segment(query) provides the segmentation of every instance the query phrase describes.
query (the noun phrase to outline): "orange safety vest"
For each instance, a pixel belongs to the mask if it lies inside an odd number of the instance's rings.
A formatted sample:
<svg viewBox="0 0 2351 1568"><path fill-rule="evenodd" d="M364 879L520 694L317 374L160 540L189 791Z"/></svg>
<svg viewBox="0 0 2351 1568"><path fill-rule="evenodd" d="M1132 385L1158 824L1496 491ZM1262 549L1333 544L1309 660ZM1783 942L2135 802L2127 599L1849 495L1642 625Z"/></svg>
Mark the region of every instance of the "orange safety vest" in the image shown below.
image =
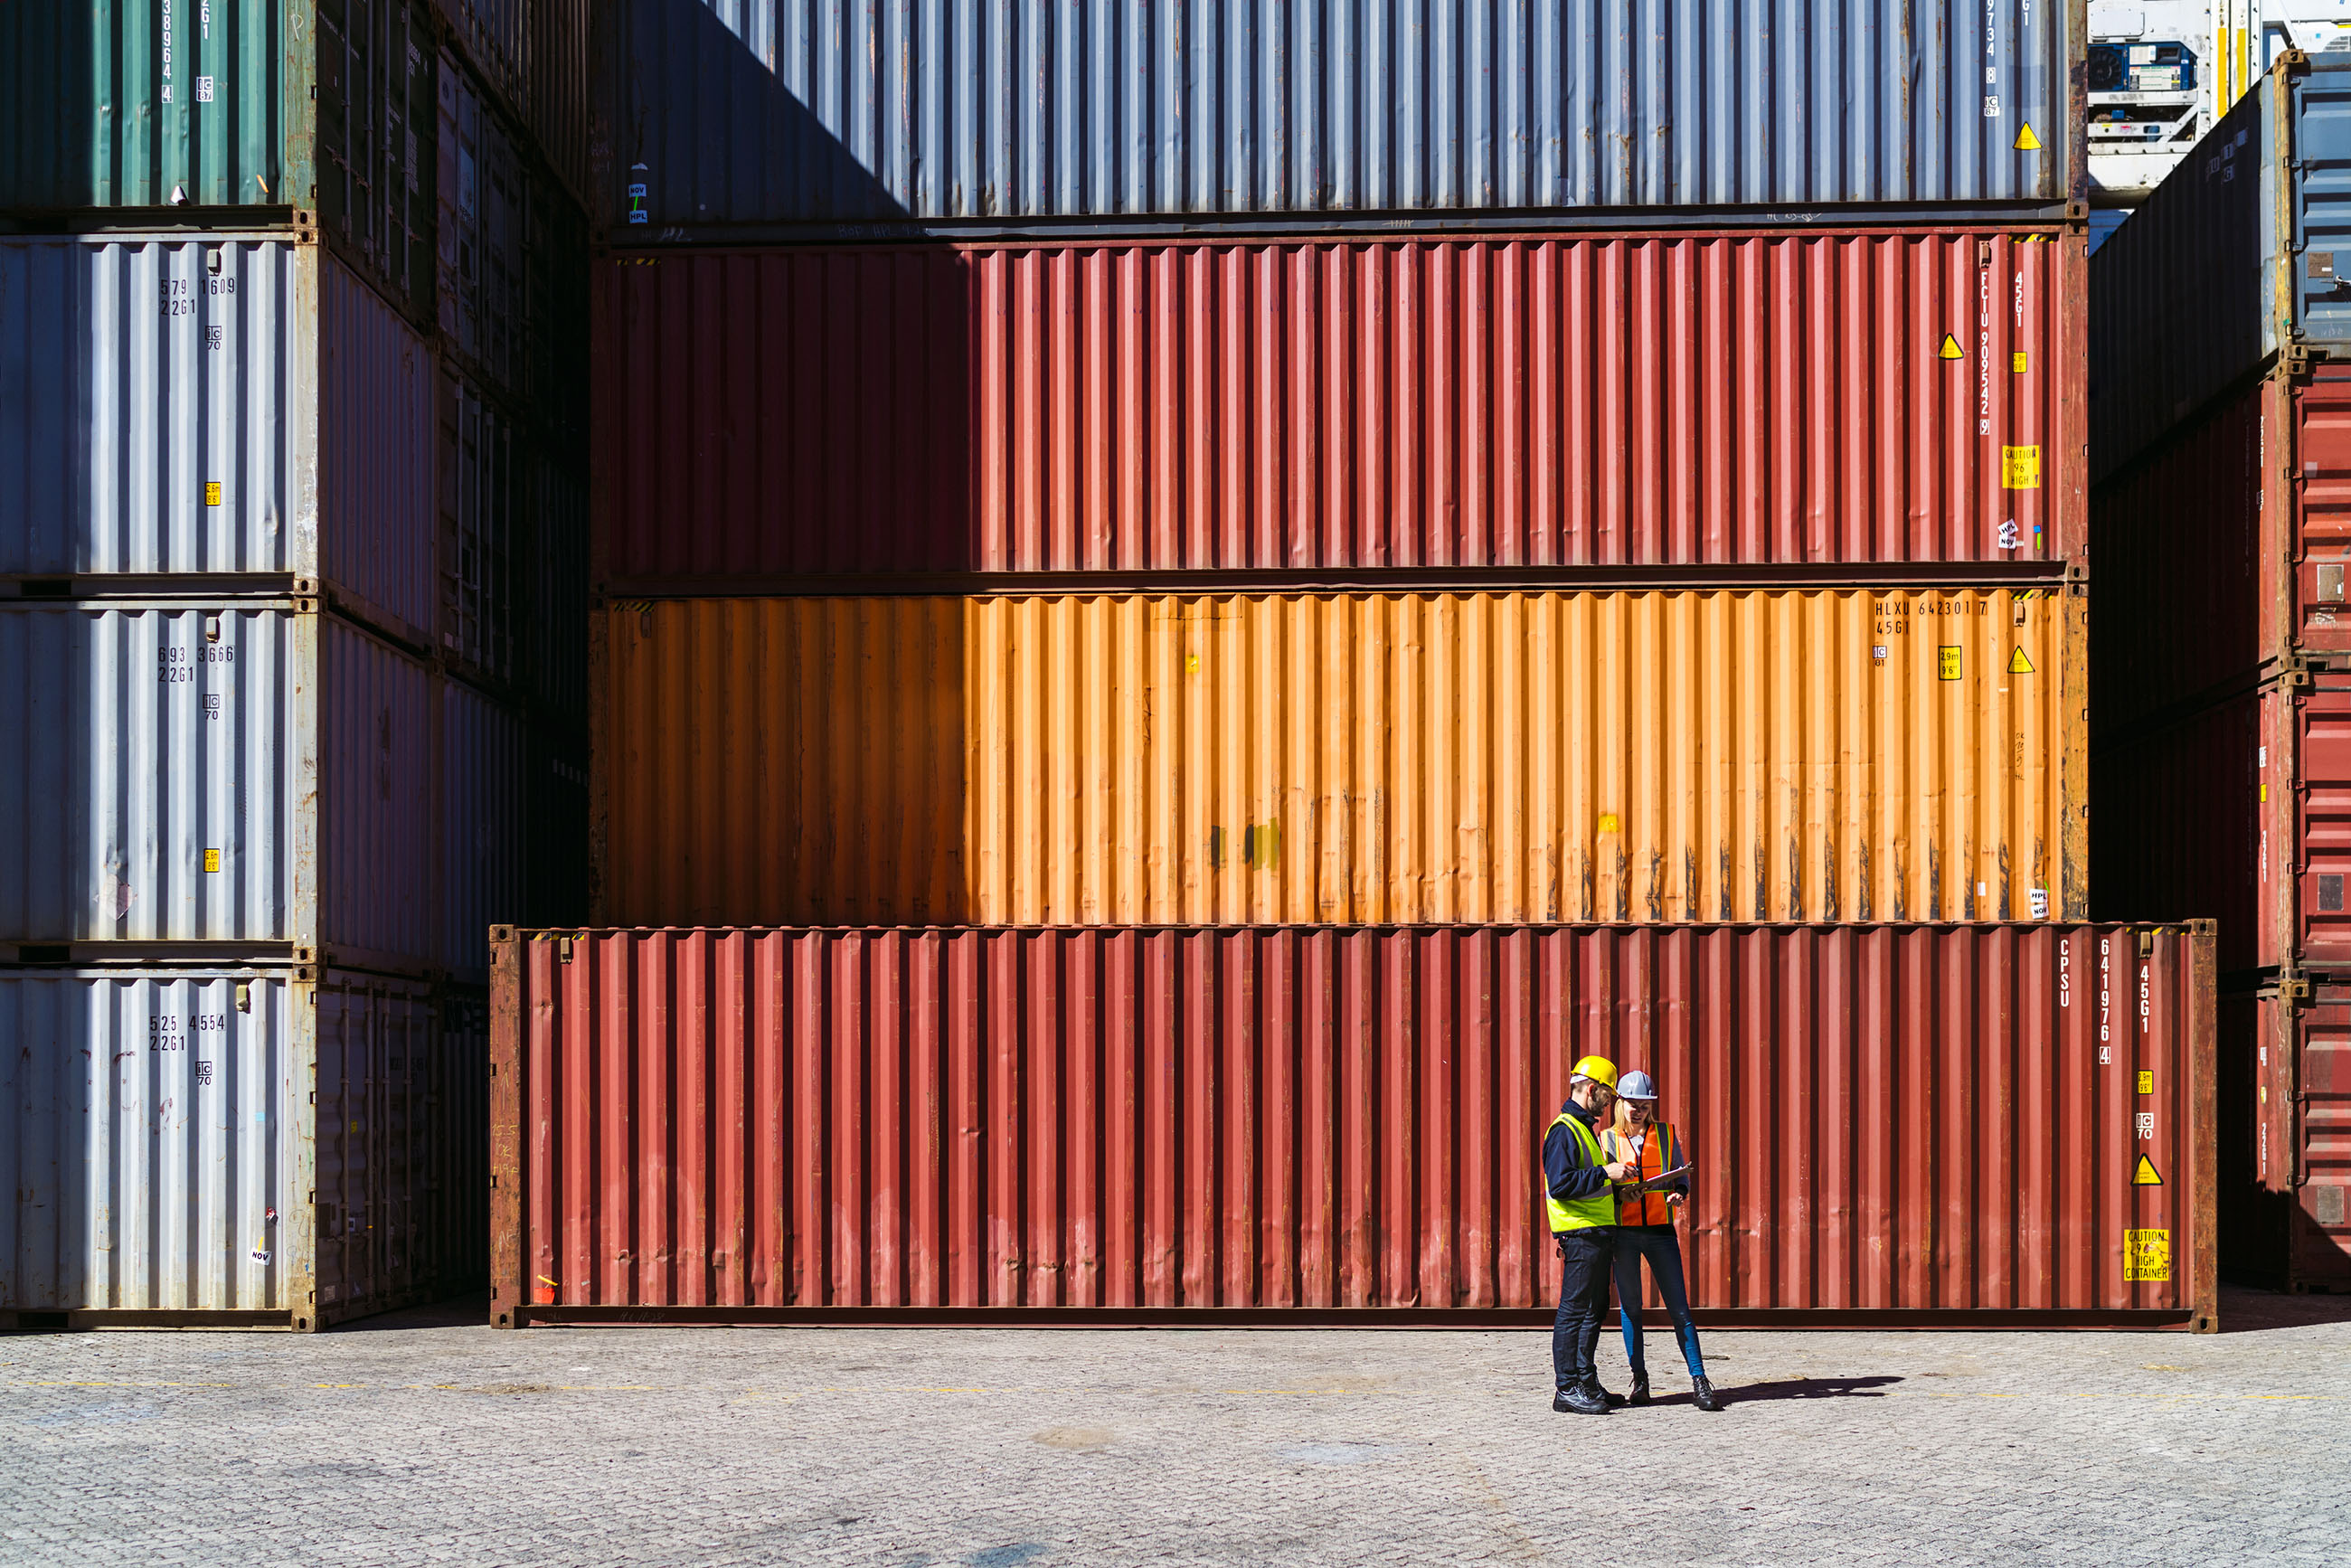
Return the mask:
<svg viewBox="0 0 2351 1568"><path fill-rule="evenodd" d="M1635 1155L1632 1139L1624 1136L1613 1125L1603 1132L1601 1141L1606 1164L1635 1163L1642 1180L1651 1179L1687 1162L1679 1140L1669 1125L1659 1120L1651 1124ZM1625 1226L1662 1226L1673 1224L1673 1211L1662 1191L1641 1193L1629 1185L1617 1186L1617 1223Z"/></svg>

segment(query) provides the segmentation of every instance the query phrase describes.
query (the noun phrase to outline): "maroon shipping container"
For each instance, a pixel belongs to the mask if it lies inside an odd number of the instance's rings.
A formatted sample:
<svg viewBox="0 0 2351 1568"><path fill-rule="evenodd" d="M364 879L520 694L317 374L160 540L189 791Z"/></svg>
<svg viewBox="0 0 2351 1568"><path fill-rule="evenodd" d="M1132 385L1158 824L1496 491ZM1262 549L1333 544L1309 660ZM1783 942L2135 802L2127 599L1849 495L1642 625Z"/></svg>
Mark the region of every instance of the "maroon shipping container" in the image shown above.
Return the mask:
<svg viewBox="0 0 2351 1568"><path fill-rule="evenodd" d="M2351 1215L2346 1215L2346 1196L2351 1196L2351 985L2290 983L2223 1003L2225 1111L2229 1121L2222 1130L2225 1262L2231 1277L2278 1289L2351 1291Z"/></svg>
<svg viewBox="0 0 2351 1568"><path fill-rule="evenodd" d="M2213 972L2210 929L2041 925L496 931L493 1003L494 1322L1094 1321L1353 1314L1363 1321L1540 1321L1558 1284L1539 1198L1539 1142L1574 1058L1593 1051L1656 1073L1697 1166L1687 1247L1694 1302L1717 1322L2214 1327Z"/></svg>
<svg viewBox="0 0 2351 1568"><path fill-rule="evenodd" d="M599 579L610 591L758 591L761 580L1019 572L1353 572L1473 569L1696 569L1881 576L2057 575L2084 554L2082 239L2055 233L1802 229L1600 237L1135 242L669 252L607 257L593 283Z"/></svg>
<svg viewBox="0 0 2351 1568"><path fill-rule="evenodd" d="M2093 725L2102 735L2133 727L2309 669L2351 669L2351 605L2346 602L2346 568L2351 565L2351 365L2276 375L2252 384L2101 487L2092 498L2091 531L2104 613L2092 618Z"/></svg>
<svg viewBox="0 0 2351 1568"><path fill-rule="evenodd" d="M2102 911L2159 920L2215 919L2220 972L2237 985L2253 978L2248 971L2351 971L2351 677L2321 670L2302 680L2281 679L2115 739L2094 753L2091 772L2092 885Z"/></svg>

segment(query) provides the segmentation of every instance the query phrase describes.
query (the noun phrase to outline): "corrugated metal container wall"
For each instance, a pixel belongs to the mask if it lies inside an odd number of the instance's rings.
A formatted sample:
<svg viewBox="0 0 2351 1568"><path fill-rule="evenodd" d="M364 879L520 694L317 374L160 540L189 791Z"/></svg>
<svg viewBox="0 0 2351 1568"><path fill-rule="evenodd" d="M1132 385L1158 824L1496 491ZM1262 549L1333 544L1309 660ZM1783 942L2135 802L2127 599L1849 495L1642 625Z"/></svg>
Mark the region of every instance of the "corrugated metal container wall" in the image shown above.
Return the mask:
<svg viewBox="0 0 2351 1568"><path fill-rule="evenodd" d="M10 1121L0 1151L8 1197L0 1208L0 1307L22 1311L195 1312L308 1316L312 1237L303 1220L311 1172L306 1001L284 976L248 970L172 977L120 972L0 970L0 1103Z"/></svg>
<svg viewBox="0 0 2351 1568"><path fill-rule="evenodd" d="M2103 609L2092 625L2092 714L2102 737L2173 716L2181 709L2248 690L2273 671L2283 625L2273 600L2283 590L2280 573L2265 560L2263 504L2273 490L2286 510L2291 483L2265 484L2264 465L2284 479L2283 453L2263 454L2292 411L2292 394L2276 377L2251 384L2178 431L2142 462L2106 482L2091 497L2091 545Z"/></svg>
<svg viewBox="0 0 2351 1568"><path fill-rule="evenodd" d="M0 822L15 839L6 857L13 873L0 882L0 936L31 940L298 941L298 901L316 895L316 852L302 804L316 797L315 751L298 692L316 668L319 617L266 606L113 608L0 601L0 668L18 674L0 685L0 730L16 743L0 750Z"/></svg>
<svg viewBox="0 0 2351 1568"><path fill-rule="evenodd" d="M439 78L439 214L436 233L439 322L452 347L498 385L515 387L518 375L516 340L528 327L524 246L525 174L496 116L464 72L445 58Z"/></svg>
<svg viewBox="0 0 2351 1568"><path fill-rule="evenodd" d="M479 994L439 995L423 982L308 969L156 972L125 969L0 970L0 1104L13 1119L0 1155L9 1197L0 1204L0 1312L71 1312L79 1327L154 1312L230 1314L204 1321L308 1328L478 1287L485 1261L486 1027Z"/></svg>
<svg viewBox="0 0 2351 1568"><path fill-rule="evenodd" d="M439 801L440 678L428 665L333 617L321 617L317 633L319 653L315 692L319 786L314 799L319 904L315 937L342 956L350 948L413 962L441 954Z"/></svg>
<svg viewBox="0 0 2351 1568"><path fill-rule="evenodd" d="M583 207L592 199L590 158L591 32L593 24L591 0L530 0L528 103L526 116L531 134L571 200Z"/></svg>
<svg viewBox="0 0 2351 1568"><path fill-rule="evenodd" d="M2280 959L2273 906L2287 889L2272 876L2273 856L2293 861L2291 842L2270 832L2269 786L2275 781L2281 808L2291 772L2282 750L2275 772L2270 770L2263 695L2247 692L2099 746L2092 754L2090 836L2095 909L2107 916L2124 911L2147 919L2216 919L2219 972L2231 977Z"/></svg>
<svg viewBox="0 0 2351 1568"><path fill-rule="evenodd" d="M2242 1155L2223 1167L2224 1266L2231 1279L2278 1290L2338 1291L2351 1285L2351 987L2321 981L2294 1001L2282 998L2275 985L2224 999L2222 1049L2230 1077L2244 1080L2233 1108L2242 1120L2222 1147Z"/></svg>
<svg viewBox="0 0 2351 1568"><path fill-rule="evenodd" d="M436 0L436 7L445 19L449 34L480 78L511 104L519 106L527 99L526 71L528 60L526 0ZM450 68L445 61L442 68L445 78Z"/></svg>
<svg viewBox="0 0 2351 1568"><path fill-rule="evenodd" d="M2032 591L1677 592L690 600L615 605L599 620L603 674L598 760L599 920L624 924L1331 922L2080 917L2086 905L2080 599Z"/></svg>
<svg viewBox="0 0 2351 1568"><path fill-rule="evenodd" d="M433 626L431 350L371 289L317 246L246 235L0 240L0 575L269 573L326 580L356 614L418 630Z"/></svg>
<svg viewBox="0 0 2351 1568"><path fill-rule="evenodd" d="M47 5L12 7L0 23L7 132L0 134L0 213L54 215L90 208L269 207L315 210L324 234L420 321L432 318L433 27L420 0L329 0L283 7L268 0L123 0L92 10Z"/></svg>
<svg viewBox="0 0 2351 1568"><path fill-rule="evenodd" d="M336 972L318 990L315 1208L319 1318L327 1323L445 1297L478 1286L487 1257L483 1239L486 1045L479 1000L444 998L420 983Z"/></svg>
<svg viewBox="0 0 2351 1568"><path fill-rule="evenodd" d="M1451 566L2055 561L2082 552L2080 245L2049 235L1958 231L1821 232L1616 238L1107 245L664 254L601 264L595 296L606 566L611 583L768 574Z"/></svg>
<svg viewBox="0 0 2351 1568"><path fill-rule="evenodd" d="M0 601L0 667L26 673L0 696L0 732L23 738L0 753L0 819L17 838L8 857L17 873L0 883L0 939L49 942L120 940L323 944L427 964L438 954L434 678L428 668L338 619L289 611L287 601L167 607Z"/></svg>
<svg viewBox="0 0 2351 1568"><path fill-rule="evenodd" d="M486 984L489 961L488 929L492 924L528 907L524 885L528 835L526 789L528 727L514 711L453 680L443 690L444 779L443 965L468 984Z"/></svg>
<svg viewBox="0 0 2351 1568"><path fill-rule="evenodd" d="M1238 0L1157 6L897 4L851 10L815 0L631 0L604 9L604 221L698 235L749 225L1300 213L1370 215L1401 211L2020 204L2045 207L2076 198L2070 71L2084 51L2067 6L2011 0L1933 12L1879 3L1830 11L1798 2L1744 7L1736 22L1703 0L1641 7L1615 0L1534 7L1485 0L1349 0L1272 9Z"/></svg>
<svg viewBox="0 0 2351 1568"><path fill-rule="evenodd" d="M1590 1051L1655 1071L1697 1167L1687 1244L1694 1305L1768 1321L1803 1312L2214 1328L2213 975L2209 935L2113 927L1837 927L518 933L500 942L493 1001L493 1321L891 1312L901 1309L1549 1311L1558 1281L1539 1205L1539 1142L1576 1057ZM2133 1181L2142 1154L2163 1183Z"/></svg>
<svg viewBox="0 0 2351 1568"><path fill-rule="evenodd" d="M2351 246L2351 59L2294 55L2258 83L2097 252L2089 294L2091 477L2100 483L2285 349L2303 347L2323 355L2351 356L2351 294L2338 282L2335 259Z"/></svg>

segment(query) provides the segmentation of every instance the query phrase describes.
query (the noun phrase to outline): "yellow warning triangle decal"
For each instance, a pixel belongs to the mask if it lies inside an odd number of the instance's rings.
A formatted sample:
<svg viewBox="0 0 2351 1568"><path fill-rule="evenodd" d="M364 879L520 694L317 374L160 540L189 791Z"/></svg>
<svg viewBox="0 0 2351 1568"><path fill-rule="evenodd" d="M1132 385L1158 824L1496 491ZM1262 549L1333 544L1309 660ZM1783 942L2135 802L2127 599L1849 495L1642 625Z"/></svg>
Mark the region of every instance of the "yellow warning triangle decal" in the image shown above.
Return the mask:
<svg viewBox="0 0 2351 1568"><path fill-rule="evenodd" d="M2022 128L2014 144L2014 150L2030 152L2042 150L2042 145L2034 134L2030 125L2026 123Z"/></svg>
<svg viewBox="0 0 2351 1568"><path fill-rule="evenodd" d="M2034 667L2024 650L2020 645L2014 650L2006 673L2019 674L2035 673Z"/></svg>
<svg viewBox="0 0 2351 1568"><path fill-rule="evenodd" d="M1946 360L1956 360L1963 357L1962 352L1954 336L1947 332L1942 340L1938 357Z"/></svg>
<svg viewBox="0 0 2351 1568"><path fill-rule="evenodd" d="M2159 1186L2164 1184L2150 1157L2144 1153L2138 1156L2133 1177L2133 1184L2139 1186Z"/></svg>

